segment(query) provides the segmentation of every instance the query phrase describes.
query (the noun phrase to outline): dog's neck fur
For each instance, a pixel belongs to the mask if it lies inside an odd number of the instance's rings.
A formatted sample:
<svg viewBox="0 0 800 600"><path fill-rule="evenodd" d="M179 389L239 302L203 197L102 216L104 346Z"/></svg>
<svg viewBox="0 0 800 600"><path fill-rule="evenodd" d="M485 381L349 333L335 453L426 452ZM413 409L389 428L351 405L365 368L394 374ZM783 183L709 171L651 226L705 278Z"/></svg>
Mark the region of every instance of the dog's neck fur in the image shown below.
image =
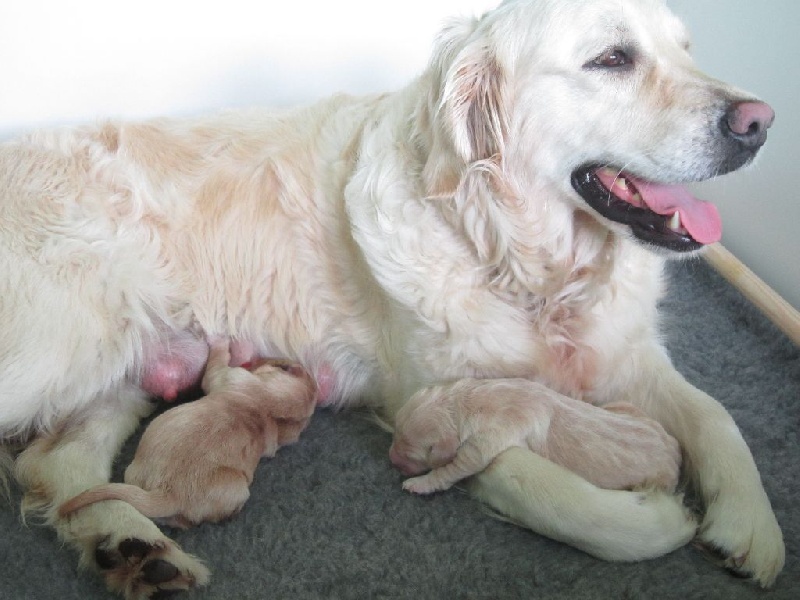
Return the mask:
<svg viewBox="0 0 800 600"><path fill-rule="evenodd" d="M548 206L538 198L552 195L552 185L529 180L530 165L518 165L526 173L520 178L507 158L520 149L509 149L513 67L491 50L492 24L481 19L464 19L451 22L440 34L432 60L425 72L400 95L408 100L409 122L415 124L411 142L418 164L423 194L430 202L436 202L445 221L467 240L477 260L484 268L491 286L531 303L538 303L547 298L556 298L562 303L569 298L581 297L583 303L596 301L575 288L601 289L608 280L615 253L620 241L603 226L580 211L568 209L568 201L561 207Z"/></svg>
<svg viewBox="0 0 800 600"><path fill-rule="evenodd" d="M493 154L470 161L464 160L457 151L445 119L441 96L445 92L430 85L440 75L432 65L412 87L435 90L427 97L416 92L408 95L417 99L411 121L418 125L411 138L415 155L421 166L419 173L426 200L437 204L443 219L467 242L477 262L483 267L487 281L492 288L527 304L539 304L550 299L559 303L580 297L582 303L597 301L584 295L583 289L603 289L610 276L615 256L623 240L580 210L555 211L538 200L536 187L524 189L507 170L499 141L493 148ZM554 228L552 220L559 220Z"/></svg>
<svg viewBox="0 0 800 600"><path fill-rule="evenodd" d="M600 361L594 348L606 331L594 323L606 304L634 304L650 317L660 290L656 284L662 260L608 228L565 198L563 202L552 202L553 182L538 181L518 149L507 144L508 115L485 115L510 104L501 100L504 74L497 64L483 56L459 66L460 57L471 50L467 41L475 23L462 23L451 39L440 42L447 47L415 82L389 99L414 127L411 137L395 138L411 173L418 173L417 188L421 203L440 214L438 234L459 240L474 272L480 272L481 286L504 304L519 308L544 345L521 359L518 367L513 360L504 366L493 365L503 373L540 377L554 388L579 398L590 393ZM615 282L627 280L620 273L630 269L637 264L643 272L651 271L653 279L645 277L636 283L642 290L618 290ZM456 375L495 376L501 374L476 367ZM425 305L444 309L447 299L425 297ZM469 78L470 65L476 65L484 71ZM476 112L464 106L470 102L476 103ZM436 313L435 317L447 324L447 317ZM480 347L480 331L473 332ZM509 347L503 356L515 354ZM485 117L490 124L476 122Z"/></svg>

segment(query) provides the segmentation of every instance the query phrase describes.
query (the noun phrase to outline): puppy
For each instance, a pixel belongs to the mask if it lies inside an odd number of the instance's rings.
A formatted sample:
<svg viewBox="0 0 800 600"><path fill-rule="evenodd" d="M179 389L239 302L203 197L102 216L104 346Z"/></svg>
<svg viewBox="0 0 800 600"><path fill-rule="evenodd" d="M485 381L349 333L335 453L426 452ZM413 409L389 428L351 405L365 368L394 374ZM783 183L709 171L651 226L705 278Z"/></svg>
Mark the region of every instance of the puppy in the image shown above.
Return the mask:
<svg viewBox="0 0 800 600"><path fill-rule="evenodd" d="M179 406L157 417L145 431L133 461L125 471L125 484L113 483L94 487L63 503L59 509L59 516L65 517L88 505L107 500L122 500L132 505L145 516L162 519L169 525L186 528L204 521L216 522L239 512L249 497L249 486L260 457L273 457L279 447L297 440L310 418L316 403L315 385L303 369L286 361L264 360L253 364L252 372L240 367L229 367L230 351L228 342L214 342L211 347L208 366L201 385L208 395L199 400Z"/></svg>
<svg viewBox="0 0 800 600"><path fill-rule="evenodd" d="M406 475L416 475L430 469L429 473L408 479L403 484L404 489L421 495L449 488L458 481L481 471L501 452L513 446L521 446L571 470L602 489L624 489L655 487L674 492L678 482L681 463L681 453L678 442L658 423L630 404L619 402L601 408L556 393L537 383L522 379L510 379L501 383L466 378L454 386L436 386L416 395L398 412L394 439L390 452L391 461Z"/></svg>

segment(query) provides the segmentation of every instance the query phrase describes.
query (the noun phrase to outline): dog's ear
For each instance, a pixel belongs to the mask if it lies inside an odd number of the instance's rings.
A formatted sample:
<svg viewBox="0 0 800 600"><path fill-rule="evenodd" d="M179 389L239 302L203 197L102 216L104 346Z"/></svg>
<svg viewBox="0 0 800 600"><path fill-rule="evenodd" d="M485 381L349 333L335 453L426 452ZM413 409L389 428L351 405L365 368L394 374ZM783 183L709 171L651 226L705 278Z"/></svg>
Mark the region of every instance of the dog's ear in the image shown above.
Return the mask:
<svg viewBox="0 0 800 600"><path fill-rule="evenodd" d="M451 196L458 187L465 167L479 161L492 160L498 162L502 156L507 124L504 72L491 50L491 45L479 29L479 20L454 22L442 32L437 45L431 70L432 84L436 92L432 99L430 127L434 130L432 145L424 173L428 194L433 197Z"/></svg>
<svg viewBox="0 0 800 600"><path fill-rule="evenodd" d="M504 77L503 71L484 40L478 39L465 47L457 56L446 76L442 101L442 109L451 131L454 148L459 156L468 163L498 157L502 154L507 125Z"/></svg>

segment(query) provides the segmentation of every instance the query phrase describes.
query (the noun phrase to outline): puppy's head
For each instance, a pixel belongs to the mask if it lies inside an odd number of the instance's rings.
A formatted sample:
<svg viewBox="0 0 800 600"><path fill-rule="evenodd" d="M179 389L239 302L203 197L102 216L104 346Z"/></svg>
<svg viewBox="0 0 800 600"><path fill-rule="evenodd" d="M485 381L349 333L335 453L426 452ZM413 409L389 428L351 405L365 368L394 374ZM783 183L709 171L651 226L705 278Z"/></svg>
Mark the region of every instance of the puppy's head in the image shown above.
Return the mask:
<svg viewBox="0 0 800 600"><path fill-rule="evenodd" d="M459 435L450 410L440 403L433 401L423 393L412 398L398 413L395 419L395 433L390 451L390 461L406 475L415 475L451 462L455 456L460 444Z"/></svg>
<svg viewBox="0 0 800 600"><path fill-rule="evenodd" d="M721 224L716 208L693 197L684 184L714 177L750 164L765 141L775 113L751 95L701 73L691 60L687 30L660 0L509 0L480 19L451 26L440 40L432 72L441 78L435 131L449 139L450 153L432 153L423 175L433 196L455 194L475 168L483 175L494 202L501 198L524 218L555 223L566 238L576 212L587 213L608 230L670 254L693 251L720 238ZM547 228L532 226L532 236ZM487 214L496 208L483 206Z"/></svg>
<svg viewBox="0 0 800 600"><path fill-rule="evenodd" d="M282 359L262 359L253 363L250 370L257 377L269 385L275 395L309 400L317 397L317 386L311 375L298 363Z"/></svg>

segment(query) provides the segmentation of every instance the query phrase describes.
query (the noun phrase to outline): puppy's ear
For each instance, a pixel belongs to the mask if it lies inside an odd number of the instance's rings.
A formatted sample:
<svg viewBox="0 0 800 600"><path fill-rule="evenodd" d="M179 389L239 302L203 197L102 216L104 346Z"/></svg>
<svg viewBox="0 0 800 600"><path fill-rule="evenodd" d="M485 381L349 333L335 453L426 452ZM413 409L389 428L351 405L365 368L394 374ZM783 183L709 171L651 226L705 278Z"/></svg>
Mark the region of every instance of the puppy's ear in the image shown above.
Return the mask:
<svg viewBox="0 0 800 600"><path fill-rule="evenodd" d="M453 21L439 37L431 67L434 105L430 107L433 140L424 174L429 196L436 197L452 195L458 187L465 167L477 161L496 160L502 155L507 126L504 72L490 49L491 45L480 30L480 22L476 20Z"/></svg>

